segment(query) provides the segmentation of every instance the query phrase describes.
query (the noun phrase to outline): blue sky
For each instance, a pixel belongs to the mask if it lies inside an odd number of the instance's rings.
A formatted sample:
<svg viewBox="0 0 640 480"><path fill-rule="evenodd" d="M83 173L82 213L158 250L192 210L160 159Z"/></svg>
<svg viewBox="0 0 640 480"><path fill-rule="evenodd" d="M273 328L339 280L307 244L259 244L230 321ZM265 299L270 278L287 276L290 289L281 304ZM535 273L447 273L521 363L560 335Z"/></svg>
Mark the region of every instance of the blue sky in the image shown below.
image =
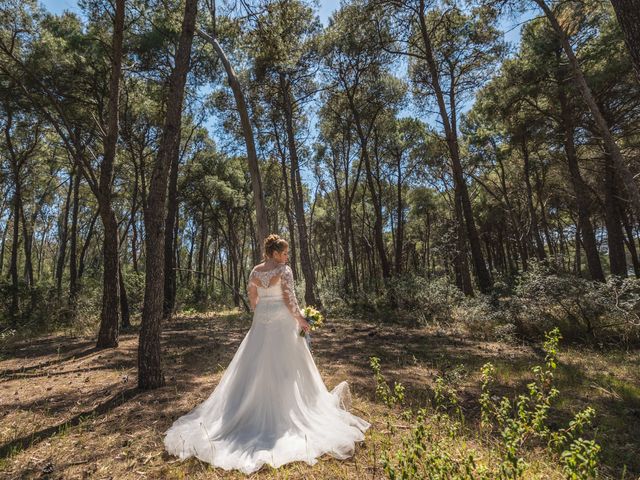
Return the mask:
<svg viewBox="0 0 640 480"><path fill-rule="evenodd" d="M73 0L45 0L41 3L50 11L56 13L60 13L65 10L69 10L80 13L81 11L77 4L77 2ZM339 6L340 2L339 0L319 0L319 15L323 23L326 25L329 17ZM507 32L505 35L506 40L513 43L518 43L520 32L520 26L517 26L518 21L507 21L503 23L503 29Z"/></svg>
<svg viewBox="0 0 640 480"><path fill-rule="evenodd" d="M56 13L60 13L67 9L79 13L80 11L76 1L72 0L45 0L41 3L50 11ZM338 8L339 4L339 0L333 0L329 1L320 1L319 15L322 21L326 24L327 19L334 10Z"/></svg>
<svg viewBox="0 0 640 480"><path fill-rule="evenodd" d="M505 39L516 47L519 42L522 25L521 23L531 18L532 14L527 14L521 18L513 20L514 19L503 20L501 27L505 34ZM81 10L75 0L43 0L42 3L47 10L57 14L61 13L65 10L69 10L81 14ZM326 25L330 16L340 5L340 0L319 0L319 8L318 13L322 22ZM213 137L218 128L214 119L210 119L205 123ZM312 178L311 172L305 171L303 175L305 181L310 184L315 183ZM463 106L463 110L470 108L472 104L472 101ZM433 123L435 118L424 118L429 123ZM311 118L312 125L315 119Z"/></svg>

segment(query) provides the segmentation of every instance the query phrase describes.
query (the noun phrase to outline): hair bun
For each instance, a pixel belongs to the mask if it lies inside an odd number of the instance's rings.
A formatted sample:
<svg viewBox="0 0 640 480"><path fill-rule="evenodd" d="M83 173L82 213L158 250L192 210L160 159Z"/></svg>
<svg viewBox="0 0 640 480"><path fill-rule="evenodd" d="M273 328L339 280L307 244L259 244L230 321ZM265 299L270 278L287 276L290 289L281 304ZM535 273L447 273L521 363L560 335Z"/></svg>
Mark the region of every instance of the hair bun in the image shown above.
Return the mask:
<svg viewBox="0 0 640 480"><path fill-rule="evenodd" d="M264 253L266 257L270 257L275 251L282 252L288 246L288 242L277 234L270 234L265 238L264 243Z"/></svg>

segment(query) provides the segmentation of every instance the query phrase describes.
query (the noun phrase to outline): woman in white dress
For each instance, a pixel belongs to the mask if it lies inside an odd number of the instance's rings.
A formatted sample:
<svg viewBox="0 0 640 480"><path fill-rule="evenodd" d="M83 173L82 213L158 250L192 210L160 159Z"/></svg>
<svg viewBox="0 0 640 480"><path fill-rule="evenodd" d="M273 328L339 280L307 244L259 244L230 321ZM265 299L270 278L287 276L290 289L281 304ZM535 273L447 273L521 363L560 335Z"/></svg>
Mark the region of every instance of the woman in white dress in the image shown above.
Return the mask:
<svg viewBox="0 0 640 480"><path fill-rule="evenodd" d="M368 422L348 412L349 389L345 381L329 392L326 388L300 330L308 331L309 326L302 315L295 295L292 272L288 264L288 243L277 235L269 235L264 241L265 261L254 267L249 277L248 290L251 309L254 313L252 324L217 386L208 398L187 414L177 419L165 433L164 444L168 452L183 459L193 456L226 470L237 469L247 474L257 471L266 463L276 467L294 461L305 461L313 466L324 452L342 460L354 454L355 442L364 440L364 432L371 426Z"/></svg>

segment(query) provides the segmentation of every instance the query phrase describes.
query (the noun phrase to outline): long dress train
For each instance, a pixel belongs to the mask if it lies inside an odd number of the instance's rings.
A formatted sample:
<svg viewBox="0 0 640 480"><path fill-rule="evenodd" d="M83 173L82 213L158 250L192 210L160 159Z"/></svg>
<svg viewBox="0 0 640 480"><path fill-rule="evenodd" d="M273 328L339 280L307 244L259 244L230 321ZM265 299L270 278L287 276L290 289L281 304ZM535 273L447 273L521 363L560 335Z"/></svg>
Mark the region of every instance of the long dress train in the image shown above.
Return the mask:
<svg viewBox="0 0 640 480"><path fill-rule="evenodd" d="M364 432L371 426L368 422L348 412L349 388L345 381L329 392L326 388L304 338L298 334L299 328L292 313L298 306L293 287L293 279L290 267L283 264L270 271L264 272L254 269L250 276L250 288L259 296L251 327L245 336L217 386L208 398L187 414L177 419L165 433L164 443L167 451L183 459L193 456L224 469L237 469L248 474L260 469L265 463L278 467L286 463L301 460L313 465L324 452L342 460L353 455L356 441L364 440Z"/></svg>

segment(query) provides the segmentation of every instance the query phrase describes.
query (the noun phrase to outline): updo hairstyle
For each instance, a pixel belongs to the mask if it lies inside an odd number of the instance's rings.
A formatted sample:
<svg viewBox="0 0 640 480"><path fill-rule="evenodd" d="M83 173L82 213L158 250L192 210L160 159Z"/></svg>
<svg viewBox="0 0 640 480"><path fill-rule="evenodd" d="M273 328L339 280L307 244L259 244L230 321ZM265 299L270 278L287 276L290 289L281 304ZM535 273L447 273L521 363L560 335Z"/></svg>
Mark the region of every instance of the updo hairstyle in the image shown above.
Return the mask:
<svg viewBox="0 0 640 480"><path fill-rule="evenodd" d="M270 234L265 238L264 243L264 253L265 259L271 257L274 252L280 252L284 251L287 246L288 248L288 242L277 234Z"/></svg>

